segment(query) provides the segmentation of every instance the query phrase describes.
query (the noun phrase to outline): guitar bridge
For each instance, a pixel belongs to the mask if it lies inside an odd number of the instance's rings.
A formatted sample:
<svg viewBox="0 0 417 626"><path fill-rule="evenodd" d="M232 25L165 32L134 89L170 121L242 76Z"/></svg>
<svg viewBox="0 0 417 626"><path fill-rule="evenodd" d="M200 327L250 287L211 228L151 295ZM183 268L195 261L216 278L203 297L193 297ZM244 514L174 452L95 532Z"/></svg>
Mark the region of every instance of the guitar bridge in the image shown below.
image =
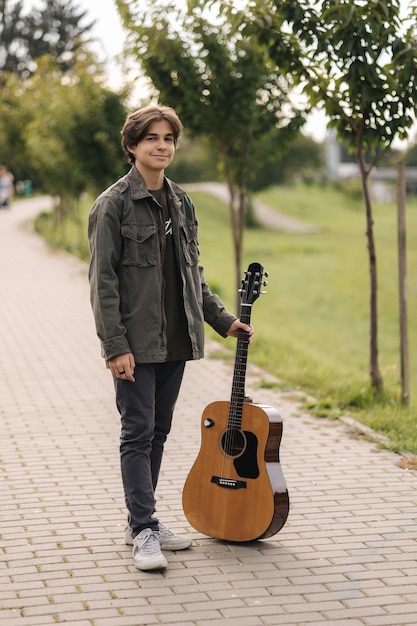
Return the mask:
<svg viewBox="0 0 417 626"><path fill-rule="evenodd" d="M239 489L246 488L246 481L244 481L233 479L216 476L212 476L211 482L217 484L218 486L230 489Z"/></svg>

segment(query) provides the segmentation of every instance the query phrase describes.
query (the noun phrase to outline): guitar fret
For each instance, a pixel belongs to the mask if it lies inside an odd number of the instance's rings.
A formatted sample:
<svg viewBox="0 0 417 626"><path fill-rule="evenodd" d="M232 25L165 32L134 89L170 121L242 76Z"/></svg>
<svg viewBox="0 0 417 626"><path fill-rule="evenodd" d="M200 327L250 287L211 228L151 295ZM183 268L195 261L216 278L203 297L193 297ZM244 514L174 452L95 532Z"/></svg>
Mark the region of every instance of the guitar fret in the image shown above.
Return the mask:
<svg viewBox="0 0 417 626"><path fill-rule="evenodd" d="M233 378L231 397L229 411L229 427L241 429L244 398L248 347L249 343L247 333L243 331L239 333L235 361L235 366ZM245 318L241 314L241 319L245 324L250 322L250 315Z"/></svg>
<svg viewBox="0 0 417 626"><path fill-rule="evenodd" d="M236 353L235 360L228 422L229 427L240 429L242 424L243 409L245 394L245 384L247 360L249 343L249 337L246 331L240 329L238 332ZM246 280L242 282L241 295L242 299L239 318L243 324L250 324L252 305L253 301L259 296L260 282L262 278L262 273L252 272L251 265L246 274Z"/></svg>

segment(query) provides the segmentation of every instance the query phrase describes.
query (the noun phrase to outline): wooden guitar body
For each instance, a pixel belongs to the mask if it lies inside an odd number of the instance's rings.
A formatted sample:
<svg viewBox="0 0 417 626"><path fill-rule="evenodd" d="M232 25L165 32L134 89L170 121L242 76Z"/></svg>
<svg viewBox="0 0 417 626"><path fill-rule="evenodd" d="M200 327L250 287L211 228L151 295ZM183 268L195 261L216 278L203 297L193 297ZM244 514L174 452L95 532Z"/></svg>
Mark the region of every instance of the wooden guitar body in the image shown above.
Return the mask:
<svg viewBox="0 0 417 626"><path fill-rule="evenodd" d="M183 508L188 521L198 531L209 536L230 541L245 542L268 537L276 533L285 523L289 510L288 492L279 462L279 444L282 433L282 420L272 407L247 403L243 404L241 430L228 427L230 403L219 401L209 404L203 412L201 424L202 436L200 452L187 478L183 492Z"/></svg>
<svg viewBox="0 0 417 626"><path fill-rule="evenodd" d="M269 478L274 500L274 513L270 525L259 539L269 538L281 530L287 520L290 508L290 503L288 490L280 462L280 447L283 430L282 418L276 410L270 406L257 404L257 406L267 412L269 421L269 434L264 459Z"/></svg>

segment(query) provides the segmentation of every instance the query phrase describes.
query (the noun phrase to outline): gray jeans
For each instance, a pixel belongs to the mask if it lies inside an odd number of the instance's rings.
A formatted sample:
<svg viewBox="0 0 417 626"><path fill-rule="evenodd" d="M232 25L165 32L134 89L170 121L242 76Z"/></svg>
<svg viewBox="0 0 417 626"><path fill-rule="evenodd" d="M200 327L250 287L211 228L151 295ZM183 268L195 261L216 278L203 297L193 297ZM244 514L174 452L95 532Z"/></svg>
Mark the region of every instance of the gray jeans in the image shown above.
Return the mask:
<svg viewBox="0 0 417 626"><path fill-rule="evenodd" d="M134 537L145 528L158 529L158 520L155 516L155 493L161 465L164 445L171 427L173 413L181 385L185 365L185 361L174 361L165 363L145 364L135 364L135 382L118 379L114 379L117 407L121 417L120 457L122 479L128 516L128 522Z"/></svg>

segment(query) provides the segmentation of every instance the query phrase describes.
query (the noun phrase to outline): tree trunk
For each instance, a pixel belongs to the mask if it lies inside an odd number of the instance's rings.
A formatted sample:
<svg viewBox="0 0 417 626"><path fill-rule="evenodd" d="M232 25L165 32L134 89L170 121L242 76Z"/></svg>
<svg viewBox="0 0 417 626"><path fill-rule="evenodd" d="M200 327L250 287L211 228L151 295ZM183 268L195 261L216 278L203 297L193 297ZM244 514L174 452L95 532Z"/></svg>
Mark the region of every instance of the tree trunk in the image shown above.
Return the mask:
<svg viewBox="0 0 417 626"><path fill-rule="evenodd" d="M409 390L409 364L408 335L407 291L407 273L406 250L406 177L404 160L398 164L397 177L397 214L398 236L398 263L399 285L399 308L400 330L400 349L401 371L401 399L403 404L408 406L410 401Z"/></svg>
<svg viewBox="0 0 417 626"><path fill-rule="evenodd" d="M242 251L243 243L244 221L247 199L246 189L235 187L232 182L228 179L228 186L230 198L229 205L234 253L235 278L236 292L236 315L239 315L241 299L239 290L241 286L242 274Z"/></svg>
<svg viewBox="0 0 417 626"><path fill-rule="evenodd" d="M372 213L372 205L369 190L369 176L370 170L367 170L362 155L356 155L360 171L361 177L362 190L366 211L366 230L370 278L370 342L369 363L371 383L373 388L379 393L383 390L383 382L378 363L378 318L377 295L377 267L376 252L373 227L374 223Z"/></svg>

